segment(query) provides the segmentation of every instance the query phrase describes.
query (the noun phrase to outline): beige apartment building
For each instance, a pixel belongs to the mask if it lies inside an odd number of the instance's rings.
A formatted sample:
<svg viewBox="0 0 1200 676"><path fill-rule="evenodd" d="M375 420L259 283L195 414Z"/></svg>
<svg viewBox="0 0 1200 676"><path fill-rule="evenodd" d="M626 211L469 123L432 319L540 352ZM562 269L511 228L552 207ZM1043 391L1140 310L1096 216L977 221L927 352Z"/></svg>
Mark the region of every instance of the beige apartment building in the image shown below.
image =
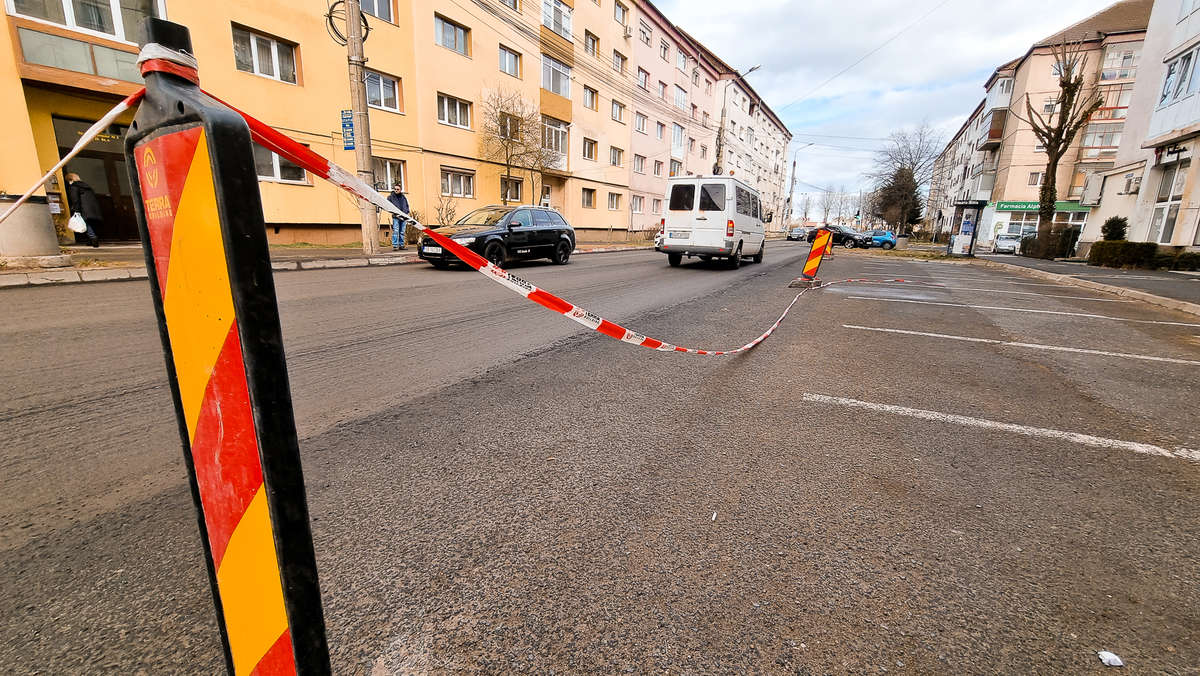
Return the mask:
<svg viewBox="0 0 1200 676"><path fill-rule="evenodd" d="M1123 0L1033 45L1023 56L997 69L985 84L985 97L938 160L928 219L935 227L942 218L943 229L955 234L977 228L977 247L987 248L999 233L1021 234L1036 230L1039 193L1045 178L1046 156L1027 120L1027 100L1039 114L1050 115L1057 109L1058 86L1053 47L1064 42L1082 41L1087 77L1098 89L1104 103L1086 124L1061 159L1056 177L1059 197L1056 207L1056 222L1081 228L1086 226L1091 208L1079 202L1090 179L1114 168L1138 71L1138 65L1153 0Z"/></svg>
<svg viewBox="0 0 1200 676"><path fill-rule="evenodd" d="M559 208L585 239L628 237L629 232L655 229L668 175L711 171L723 79L733 79L773 130L759 137L790 138L785 127L737 75L646 0L362 0L370 31L366 44L367 88L376 185L383 192L400 181L423 221L431 224L449 203L460 217L475 208L503 201L546 204ZM6 30L0 31L0 114L14 140L0 168L0 208L44 173L103 112L141 85L136 66L140 21L150 15L189 26L205 88L347 168L355 167L354 151L343 149L340 119L350 100L345 49L327 33L324 5L299 5L281 0L189 2L180 0L4 1ZM273 242L351 243L359 239L358 206L335 188L260 148L256 152L267 232ZM504 166L482 152L480 115L497 92L516 95L542 114L542 142L555 158L540 176L504 176ZM65 170L80 173L96 191L104 213L102 241L131 240L137 237L120 140L133 115L127 115ZM0 240L0 257L28 257L57 252L58 243L69 238L62 174L18 214ZM775 188L763 182L764 202ZM771 171L754 171L766 181Z"/></svg>

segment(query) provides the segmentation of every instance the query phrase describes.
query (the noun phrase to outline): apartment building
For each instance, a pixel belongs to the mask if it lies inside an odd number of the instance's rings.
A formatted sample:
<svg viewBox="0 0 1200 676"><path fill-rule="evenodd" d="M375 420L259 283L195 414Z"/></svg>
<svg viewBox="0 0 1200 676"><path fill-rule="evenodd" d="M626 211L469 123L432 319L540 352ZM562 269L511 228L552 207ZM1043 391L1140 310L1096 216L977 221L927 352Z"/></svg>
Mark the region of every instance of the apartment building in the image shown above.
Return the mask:
<svg viewBox="0 0 1200 676"><path fill-rule="evenodd" d="M583 237L615 236L655 226L668 174L704 172L714 152L720 78L732 72L645 0L362 0L371 29L366 42L368 98L376 184L381 191L400 181L423 221L433 223L449 204L461 216L478 207L503 201L548 204L561 210ZM0 38L0 114L13 136L0 169L0 204L35 181L106 110L141 84L135 63L141 20L150 15L189 26L205 88L345 167L355 167L354 151L344 150L339 121L350 102L345 49L328 35L323 6L299 6L284 1L191 3L176 0L5 0L5 29ZM272 242L346 243L359 239L359 213L354 200L268 151L255 149L265 218ZM541 113L543 145L555 158L538 176L512 175L482 151L480 116L497 93L516 95ZM120 141L133 115L126 115L68 167L95 188L104 213L101 240L130 240L138 237ZM14 219L0 240L0 256L31 255L57 249L57 238L66 236L65 186L61 174ZM743 82L738 84L762 117L778 127L765 138L784 139L787 131Z"/></svg>
<svg viewBox="0 0 1200 676"><path fill-rule="evenodd" d="M1158 0L1153 8L1140 60L1141 73L1133 90L1125 130L1117 155L1116 167L1094 181L1084 202L1095 205L1093 215L1080 237L1079 253L1085 253L1101 236L1101 225L1110 216L1122 216L1130 221L1126 239L1194 250L1200 246L1200 197L1195 193L1200 163L1192 160L1200 134L1200 73L1196 72L1196 61L1200 59L1200 2L1193 0Z"/></svg>
<svg viewBox="0 0 1200 676"><path fill-rule="evenodd" d="M964 221L978 229L976 246L986 248L999 233L1027 233L1037 230L1039 191L1045 179L1046 155L1028 121L1027 102L1040 114L1049 116L1057 110L1059 92L1053 47L1068 42L1080 42L1085 58L1086 78L1098 88L1103 103L1061 158L1056 178L1059 195L1055 219L1059 224L1083 228L1087 224L1091 206L1079 203L1090 180L1114 168L1132 96L1152 0L1123 0L1033 45L1023 56L997 69L985 84L986 96L939 159L935 193L941 204L931 204L930 220L941 216L953 235L961 232Z"/></svg>

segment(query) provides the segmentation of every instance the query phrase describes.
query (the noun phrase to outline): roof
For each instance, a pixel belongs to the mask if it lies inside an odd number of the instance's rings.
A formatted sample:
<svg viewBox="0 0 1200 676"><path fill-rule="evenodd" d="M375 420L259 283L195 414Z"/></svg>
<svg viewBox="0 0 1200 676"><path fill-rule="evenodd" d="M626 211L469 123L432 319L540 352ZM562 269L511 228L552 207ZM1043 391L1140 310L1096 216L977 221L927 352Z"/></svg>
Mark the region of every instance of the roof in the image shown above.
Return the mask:
<svg viewBox="0 0 1200 676"><path fill-rule="evenodd" d="M762 109L778 128L782 130L790 140L793 136L789 129L747 81L733 68L686 31L676 25L676 29L701 55L712 63L718 74L733 76L750 94L752 98Z"/></svg>
<svg viewBox="0 0 1200 676"><path fill-rule="evenodd" d="M1012 75L1010 71L1014 71L1016 67L1021 60L1021 58L1016 58L997 67L984 85L985 89L990 89L993 83L1004 74Z"/></svg>
<svg viewBox="0 0 1200 676"><path fill-rule="evenodd" d="M1034 44L1034 48L1061 44L1072 41L1090 41L1099 39L1108 34L1135 31L1143 31L1147 28L1154 0L1122 0Z"/></svg>

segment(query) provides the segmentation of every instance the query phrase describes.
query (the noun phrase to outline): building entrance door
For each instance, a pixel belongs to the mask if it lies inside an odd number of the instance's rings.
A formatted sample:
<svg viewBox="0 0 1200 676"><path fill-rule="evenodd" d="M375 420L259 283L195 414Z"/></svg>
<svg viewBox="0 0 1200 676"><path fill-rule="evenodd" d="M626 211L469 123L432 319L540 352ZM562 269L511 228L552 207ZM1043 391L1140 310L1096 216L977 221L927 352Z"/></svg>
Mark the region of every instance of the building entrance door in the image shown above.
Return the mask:
<svg viewBox="0 0 1200 676"><path fill-rule="evenodd" d="M100 241L137 241L139 237L123 147L125 127L115 126L101 135L65 167L63 174L75 173L94 190L101 209L103 221L96 229ZM82 133L94 123L54 117L53 124L60 157L65 156L75 144ZM86 242L86 235L77 235L77 241ZM63 189L64 195L67 187L64 183Z"/></svg>

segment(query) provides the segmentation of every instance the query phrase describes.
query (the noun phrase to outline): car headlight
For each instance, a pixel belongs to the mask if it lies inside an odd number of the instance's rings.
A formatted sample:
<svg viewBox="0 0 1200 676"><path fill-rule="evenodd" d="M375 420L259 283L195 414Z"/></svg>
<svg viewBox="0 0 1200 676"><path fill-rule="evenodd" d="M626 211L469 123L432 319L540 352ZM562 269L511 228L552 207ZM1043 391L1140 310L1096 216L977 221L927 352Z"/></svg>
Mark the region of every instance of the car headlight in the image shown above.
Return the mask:
<svg viewBox="0 0 1200 676"><path fill-rule="evenodd" d="M476 241L476 237L467 237L463 238L455 238L452 240L461 245L466 246L470 245Z"/></svg>

